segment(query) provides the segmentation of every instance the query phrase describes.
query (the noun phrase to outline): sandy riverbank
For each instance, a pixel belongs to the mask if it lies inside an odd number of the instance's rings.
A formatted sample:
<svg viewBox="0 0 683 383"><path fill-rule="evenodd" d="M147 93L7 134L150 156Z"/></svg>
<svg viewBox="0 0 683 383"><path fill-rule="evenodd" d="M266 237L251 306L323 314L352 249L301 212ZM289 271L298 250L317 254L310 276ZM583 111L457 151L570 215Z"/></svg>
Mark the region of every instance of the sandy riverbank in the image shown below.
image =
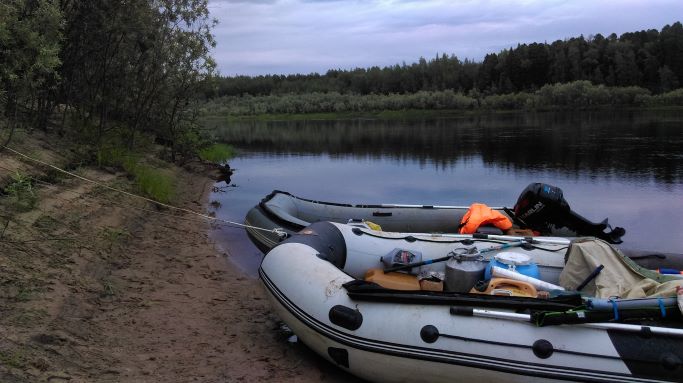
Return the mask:
<svg viewBox="0 0 683 383"><path fill-rule="evenodd" d="M230 255L217 251L209 236L209 223L112 192L77 179L62 178L37 185L38 202L35 208L22 213L12 212L2 203L0 230L8 221L0 245L0 382L117 382L348 381L350 377L301 346L289 344L277 330L278 320L272 313L259 281L242 275L227 259ZM206 168L198 163L181 168L168 165L178 183L174 204L198 211L205 211L208 194L213 183ZM0 154L0 173L5 184L15 169L43 177L44 170L4 152ZM87 168L78 170L82 175L124 188L130 188L131 182L124 174ZM61 156L47 145L36 142L41 157L59 162Z"/></svg>

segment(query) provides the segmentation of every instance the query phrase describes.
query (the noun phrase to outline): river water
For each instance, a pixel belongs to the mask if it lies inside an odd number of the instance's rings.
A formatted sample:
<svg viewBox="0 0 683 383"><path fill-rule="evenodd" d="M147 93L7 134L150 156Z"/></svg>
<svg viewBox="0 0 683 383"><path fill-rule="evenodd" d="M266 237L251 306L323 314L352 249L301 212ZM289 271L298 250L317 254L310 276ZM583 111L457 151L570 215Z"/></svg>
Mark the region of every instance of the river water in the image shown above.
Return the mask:
<svg viewBox="0 0 683 383"><path fill-rule="evenodd" d="M229 183L219 183L210 200L220 202L215 215L226 220L242 222L248 210L274 189L278 189L309 199L349 203L385 203L463 205L480 202L493 206L513 206L520 193L530 182L544 182L560 187L573 210L596 222L608 217L610 224L626 228L624 248L683 253L683 111L602 111L598 112L563 112L498 114L441 118L397 120L356 119L328 121L232 122L208 121L219 137L239 149L239 155L229 163L236 170ZM262 254L251 243L243 229L220 226L213 234L213 238L247 274L255 276Z"/></svg>

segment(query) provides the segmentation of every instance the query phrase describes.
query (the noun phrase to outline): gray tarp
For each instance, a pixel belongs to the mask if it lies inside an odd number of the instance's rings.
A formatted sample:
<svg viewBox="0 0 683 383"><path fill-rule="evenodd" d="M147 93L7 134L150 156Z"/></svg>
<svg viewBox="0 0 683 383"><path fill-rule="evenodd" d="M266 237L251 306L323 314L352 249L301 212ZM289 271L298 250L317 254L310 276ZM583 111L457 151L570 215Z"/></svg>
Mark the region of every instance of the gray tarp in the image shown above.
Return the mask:
<svg viewBox="0 0 683 383"><path fill-rule="evenodd" d="M683 279L676 279L642 268L626 257L617 249L606 242L595 238L582 238L572 242L567 258L566 264L560 276L560 285L568 290L573 290L591 274L601 264L604 268L597 277L582 289L582 293L600 298L618 297L623 298L676 297L676 286L683 286Z"/></svg>

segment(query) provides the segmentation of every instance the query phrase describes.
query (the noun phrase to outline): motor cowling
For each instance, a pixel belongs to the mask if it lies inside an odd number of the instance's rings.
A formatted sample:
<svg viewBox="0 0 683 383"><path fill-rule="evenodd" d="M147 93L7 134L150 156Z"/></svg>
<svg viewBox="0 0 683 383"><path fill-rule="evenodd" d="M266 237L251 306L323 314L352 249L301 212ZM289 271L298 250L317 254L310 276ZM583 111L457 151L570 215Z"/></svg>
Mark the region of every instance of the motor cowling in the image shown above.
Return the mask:
<svg viewBox="0 0 683 383"><path fill-rule="evenodd" d="M568 202L564 199L562 190L555 186L539 183L532 183L525 188L520 195L514 207L515 216L527 224L533 229L541 231L546 231L549 224L557 220L558 216L565 216L570 210Z"/></svg>
<svg viewBox="0 0 683 383"><path fill-rule="evenodd" d="M550 234L553 230L566 227L578 236L594 236L612 243L622 243L621 237L626 233L622 227L611 228L607 219L599 223L594 223L571 210L569 203L565 200L562 190L558 187L541 183L532 183L525 188L520 195L514 207L515 217L522 225L545 234ZM606 231L609 227L610 231Z"/></svg>

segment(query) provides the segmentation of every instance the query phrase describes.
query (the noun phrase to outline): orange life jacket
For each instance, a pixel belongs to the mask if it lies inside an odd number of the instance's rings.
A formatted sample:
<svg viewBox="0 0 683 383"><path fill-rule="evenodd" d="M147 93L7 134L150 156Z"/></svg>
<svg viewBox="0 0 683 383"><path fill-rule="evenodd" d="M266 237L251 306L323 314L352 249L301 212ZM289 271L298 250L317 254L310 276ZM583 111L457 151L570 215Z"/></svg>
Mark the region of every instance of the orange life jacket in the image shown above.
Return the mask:
<svg viewBox="0 0 683 383"><path fill-rule="evenodd" d="M487 224L492 224L500 229L504 231L510 229L512 226L512 222L505 216L501 213L492 209L485 204L477 203L472 204L467 212L461 220L459 233L464 234L474 234L479 226Z"/></svg>

